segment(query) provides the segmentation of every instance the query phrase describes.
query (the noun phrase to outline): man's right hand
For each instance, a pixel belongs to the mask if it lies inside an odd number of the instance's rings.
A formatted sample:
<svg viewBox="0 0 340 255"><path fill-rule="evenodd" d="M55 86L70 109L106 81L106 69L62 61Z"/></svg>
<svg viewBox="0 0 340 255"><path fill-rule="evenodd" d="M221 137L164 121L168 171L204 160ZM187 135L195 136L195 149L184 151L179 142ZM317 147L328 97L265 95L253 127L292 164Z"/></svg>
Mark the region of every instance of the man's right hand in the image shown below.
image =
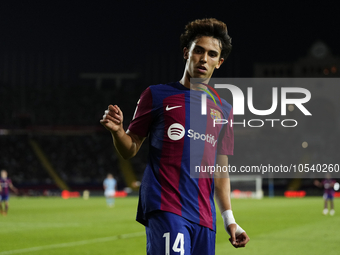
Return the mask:
<svg viewBox="0 0 340 255"><path fill-rule="evenodd" d="M241 233L236 236L237 225L235 224L231 224L226 228L228 229L227 231L230 235L231 236L229 239L230 243L236 248L245 247L245 246L249 241L250 240L246 232Z"/></svg>
<svg viewBox="0 0 340 255"><path fill-rule="evenodd" d="M123 114L119 107L116 105L109 105L108 110L106 110L104 114L102 120L101 118L100 122L105 128L111 132L116 132L120 130L121 128L123 131Z"/></svg>

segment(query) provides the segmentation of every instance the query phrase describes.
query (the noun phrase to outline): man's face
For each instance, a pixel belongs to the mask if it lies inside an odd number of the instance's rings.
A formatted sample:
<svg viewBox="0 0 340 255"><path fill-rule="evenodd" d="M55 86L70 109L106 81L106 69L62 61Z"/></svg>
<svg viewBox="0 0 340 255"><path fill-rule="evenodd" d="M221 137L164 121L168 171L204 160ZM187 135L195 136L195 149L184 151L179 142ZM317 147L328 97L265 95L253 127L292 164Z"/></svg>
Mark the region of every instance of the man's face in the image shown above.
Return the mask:
<svg viewBox="0 0 340 255"><path fill-rule="evenodd" d="M211 37L207 36L203 36L194 40L191 45L189 49L184 48L184 58L187 59L186 66L186 71L189 75L189 78L196 78L209 79L212 75L214 70L220 67L224 60L223 58L220 58L221 50L220 43L218 39Z"/></svg>
<svg viewBox="0 0 340 255"><path fill-rule="evenodd" d="M1 170L1 178L6 179L7 177L7 172L3 170L2 172Z"/></svg>

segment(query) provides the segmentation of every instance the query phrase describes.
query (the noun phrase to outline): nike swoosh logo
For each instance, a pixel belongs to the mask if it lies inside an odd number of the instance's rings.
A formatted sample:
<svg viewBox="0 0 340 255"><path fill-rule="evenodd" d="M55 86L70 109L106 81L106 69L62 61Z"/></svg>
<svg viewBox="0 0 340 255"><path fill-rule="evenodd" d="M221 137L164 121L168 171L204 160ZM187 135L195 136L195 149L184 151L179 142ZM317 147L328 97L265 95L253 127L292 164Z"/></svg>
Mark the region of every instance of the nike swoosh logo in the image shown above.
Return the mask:
<svg viewBox="0 0 340 255"><path fill-rule="evenodd" d="M168 107L170 106L168 104L166 107L166 111L168 111L176 108L183 107L181 105L179 106Z"/></svg>

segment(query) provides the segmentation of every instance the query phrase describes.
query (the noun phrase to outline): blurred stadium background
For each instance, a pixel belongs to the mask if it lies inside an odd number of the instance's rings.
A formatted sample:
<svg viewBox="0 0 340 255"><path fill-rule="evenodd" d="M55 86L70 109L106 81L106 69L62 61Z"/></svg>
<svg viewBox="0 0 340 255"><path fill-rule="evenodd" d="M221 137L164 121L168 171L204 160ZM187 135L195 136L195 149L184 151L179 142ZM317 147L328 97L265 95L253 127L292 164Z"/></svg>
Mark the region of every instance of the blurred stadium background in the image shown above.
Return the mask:
<svg viewBox="0 0 340 255"><path fill-rule="evenodd" d="M136 157L127 162L120 159L114 150L110 135L99 123L105 109L112 103L120 106L124 113L124 123L127 128L140 94L148 85L177 80L181 77L184 68L177 41L185 23L196 18L213 16L226 22L233 38L234 48L230 56L215 77L340 77L339 39L334 29L340 21L334 19L336 9L326 5L306 5L294 3L294 8L287 6L273 7L270 1L265 1L265 9L260 8L254 3L248 3L246 8L236 0L221 4L224 8L217 8L213 2L208 9L188 4L167 6L157 3L146 5L139 3L132 9L125 3L89 5L53 3L45 4L17 2L1 4L0 97L0 168L7 170L14 184L19 190L19 198L11 197L9 217L0 219L1 239L6 235L9 240L3 251L106 237L121 239L123 234L143 232L143 227L133 221L137 204L136 197L123 198L117 201L117 208L111 211L103 211L101 206L105 209L104 199L91 197L103 195L102 182L108 172L112 172L117 180L119 190L132 191L131 195L136 195L138 189L131 184L141 179L146 162L147 142ZM314 187L312 179L282 179L262 179L262 189L265 196L283 196L287 190L304 190L307 196L321 196L317 199L309 198L305 200L249 200L245 203L235 200L235 209L247 228L251 224L249 233L266 248L249 248L252 254L268 254L276 249L289 249L290 254L319 254L308 248L309 253L295 253L293 248L282 247L278 240L289 241L286 236L300 237L323 227L333 230L338 220L323 219L322 224L307 219L298 225L309 226L295 232L290 232L295 226L287 219L278 228L281 232L271 241L267 235L278 222L273 218L269 227L265 219L260 219L261 225L253 223L266 214L273 209L282 212L280 219L290 210L296 212L295 223L309 215L312 219L321 215L322 203L321 198L322 190ZM296 129L286 140L279 162L285 162L288 154L293 163L318 162L339 163L338 154L340 141L339 128L339 105L334 99L321 98L310 106L315 116L327 124L306 129ZM235 154L230 161L240 163L246 157L250 157L252 164L260 164L264 153L269 157L274 154L273 145L281 143L271 138L286 135L278 131L268 139L268 129L257 133L236 130ZM90 190L90 201L78 200L70 205L67 201L51 198L59 197L63 189L81 192ZM48 254L108 254L116 245L98 252L74 249L63 253L54 252L49 250ZM134 242L120 241L120 248L113 254L132 254L127 248ZM329 244L319 243L320 247L327 246L328 254L335 254L332 244L335 235L328 235ZM144 254L144 235L137 237L138 254ZM78 208L87 213L82 221L72 223L80 214L70 215ZM19 240L27 237L22 230L27 230L39 233L25 243ZM109 217L116 218L105 231L99 227L109 222ZM303 149L301 145L305 136L312 146ZM100 215L108 220L91 221L93 215ZM217 250L221 254L223 244L219 236ZM305 239L294 247L310 244L310 240ZM330 91L331 95L339 95L340 88ZM265 209L261 211L255 210L259 202ZM301 212L297 209L301 202L306 207ZM32 254L46 254L45 251L32 251ZM260 156L256 148L261 145L263 149ZM329 130L319 137L319 130ZM80 232L91 233L76 238ZM12 229L11 236L3 229ZM327 235L327 231L322 231L319 236ZM55 226L51 222L52 218L57 220ZM250 220L247 214L248 210L252 215ZM94 225L98 228L91 234ZM166 23L175 18L176 22ZM274 184L274 194L270 188ZM246 250L240 253L251 254ZM30 219L27 215L38 217Z"/></svg>

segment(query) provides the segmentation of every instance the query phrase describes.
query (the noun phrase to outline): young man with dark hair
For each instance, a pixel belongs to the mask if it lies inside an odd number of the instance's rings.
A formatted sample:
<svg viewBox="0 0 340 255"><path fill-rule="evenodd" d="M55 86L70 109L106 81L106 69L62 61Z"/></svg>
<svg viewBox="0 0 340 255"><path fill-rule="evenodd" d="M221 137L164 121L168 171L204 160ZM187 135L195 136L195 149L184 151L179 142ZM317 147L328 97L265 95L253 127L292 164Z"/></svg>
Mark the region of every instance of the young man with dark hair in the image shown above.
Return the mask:
<svg viewBox="0 0 340 255"><path fill-rule="evenodd" d="M230 241L234 247L244 247L249 240L245 231L240 227L236 223L231 210L229 178L223 178L216 173L213 178L191 178L190 173L190 168L193 164L206 166L213 165L228 166L228 155L233 155L233 129L229 123L233 117L231 105L224 100L221 105L215 105L211 99L207 100L207 105L213 113L218 115L222 118L229 120L228 124L213 126L213 116L200 114L201 96L208 89L204 84L208 83L215 69L220 67L231 50L231 41L224 23L215 19L204 19L191 22L186 26L185 31L181 36L181 42L185 64L184 74L180 81L167 84L161 84L149 87L142 93L132 120L127 131L123 129L123 113L117 105L110 105L106 111L101 122L111 133L116 150L126 159L130 158L136 155L147 135L150 147L148 162L141 185L137 216L137 220L145 225L147 238L147 254L215 254L216 215L214 200L214 194L224 222L225 229L230 235ZM194 129L210 139L193 139L192 134ZM198 85L190 83L192 78L198 78L203 82Z"/></svg>

